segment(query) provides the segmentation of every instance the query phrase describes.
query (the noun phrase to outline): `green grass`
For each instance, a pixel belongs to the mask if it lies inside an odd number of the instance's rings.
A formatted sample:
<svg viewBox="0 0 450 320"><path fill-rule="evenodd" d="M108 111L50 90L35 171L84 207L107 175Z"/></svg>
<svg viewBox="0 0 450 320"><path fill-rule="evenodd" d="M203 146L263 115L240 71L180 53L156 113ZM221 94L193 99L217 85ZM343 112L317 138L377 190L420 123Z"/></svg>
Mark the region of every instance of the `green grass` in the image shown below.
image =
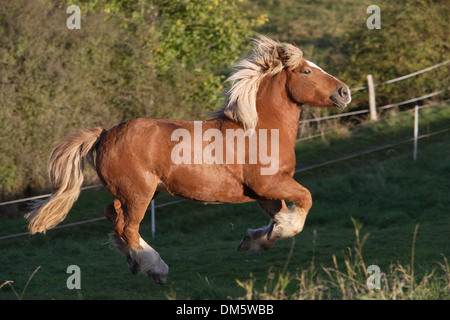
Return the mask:
<svg viewBox="0 0 450 320"><path fill-rule="evenodd" d="M268 219L255 203L207 205L189 201L156 209L156 237L151 239L149 213L141 224L141 234L160 254L170 268L166 286L156 285L143 275L133 276L127 267L123 257L110 246L107 234L112 230L109 221L103 220L70 228L49 231L47 235L25 236L0 241L0 285L11 280L0 289L0 299L226 299L230 298L321 299L449 299L450 215L450 132L420 140L418 161L412 161L412 142L403 144L342 162L297 174L295 178L312 192L313 206L308 216L304 230L292 240L279 241L271 251L243 253L236 250L246 229L267 225ZM323 140L304 141L297 148L300 163L328 160L368 146L399 139L412 134L412 122L407 113L350 130L343 136L328 136ZM113 199L106 191L84 192L64 222L68 223L102 216L104 207ZM421 110L421 133L450 124L448 105ZM382 273L382 290L368 290L365 285L367 275L364 268L370 265L378 265ZM9 218L1 221L0 236L25 231L27 226L23 219ZM81 290L70 290L66 288L67 267L74 264L81 268ZM161 195L156 203L173 200L171 196ZM39 268L30 281L30 275Z"/></svg>

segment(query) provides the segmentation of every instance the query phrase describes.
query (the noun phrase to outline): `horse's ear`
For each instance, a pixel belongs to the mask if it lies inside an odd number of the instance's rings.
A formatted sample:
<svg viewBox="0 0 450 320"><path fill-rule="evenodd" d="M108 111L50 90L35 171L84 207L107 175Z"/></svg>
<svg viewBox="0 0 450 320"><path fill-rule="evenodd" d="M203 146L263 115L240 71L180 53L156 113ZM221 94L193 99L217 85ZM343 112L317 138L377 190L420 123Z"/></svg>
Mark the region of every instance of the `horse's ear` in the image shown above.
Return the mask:
<svg viewBox="0 0 450 320"><path fill-rule="evenodd" d="M300 49L296 44L293 40L292 45L298 49Z"/></svg>
<svg viewBox="0 0 450 320"><path fill-rule="evenodd" d="M284 61L287 59L286 53L285 52L282 47L278 46L277 45L276 49L281 60Z"/></svg>

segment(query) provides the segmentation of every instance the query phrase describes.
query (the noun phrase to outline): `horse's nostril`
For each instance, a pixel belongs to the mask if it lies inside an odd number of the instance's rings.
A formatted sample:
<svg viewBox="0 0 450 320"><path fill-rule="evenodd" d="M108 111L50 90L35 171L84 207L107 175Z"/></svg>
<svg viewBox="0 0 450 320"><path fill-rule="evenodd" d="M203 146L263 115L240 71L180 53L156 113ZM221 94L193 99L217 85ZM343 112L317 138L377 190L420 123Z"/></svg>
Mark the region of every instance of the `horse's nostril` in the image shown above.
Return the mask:
<svg viewBox="0 0 450 320"><path fill-rule="evenodd" d="M345 87L340 87L338 90L339 95L344 98L345 97L349 96L348 95L348 89Z"/></svg>

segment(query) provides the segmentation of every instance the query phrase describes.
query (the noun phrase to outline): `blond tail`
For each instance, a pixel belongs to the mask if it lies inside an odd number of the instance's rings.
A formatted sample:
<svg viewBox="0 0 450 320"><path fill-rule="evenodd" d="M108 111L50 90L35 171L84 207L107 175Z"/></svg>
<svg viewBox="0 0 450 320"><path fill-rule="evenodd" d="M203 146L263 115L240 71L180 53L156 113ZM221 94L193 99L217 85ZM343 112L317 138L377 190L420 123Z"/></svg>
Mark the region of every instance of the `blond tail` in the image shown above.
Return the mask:
<svg viewBox="0 0 450 320"><path fill-rule="evenodd" d="M83 181L83 161L87 156L89 161L92 156L91 152L96 146L102 135L106 130L100 127L88 130L82 130L71 136L65 139L57 146L53 150L49 160L49 172L53 193L50 198L41 202L36 204L35 208L24 216L29 220L29 230L32 235L38 232L44 233L64 220L71 207L78 198Z"/></svg>

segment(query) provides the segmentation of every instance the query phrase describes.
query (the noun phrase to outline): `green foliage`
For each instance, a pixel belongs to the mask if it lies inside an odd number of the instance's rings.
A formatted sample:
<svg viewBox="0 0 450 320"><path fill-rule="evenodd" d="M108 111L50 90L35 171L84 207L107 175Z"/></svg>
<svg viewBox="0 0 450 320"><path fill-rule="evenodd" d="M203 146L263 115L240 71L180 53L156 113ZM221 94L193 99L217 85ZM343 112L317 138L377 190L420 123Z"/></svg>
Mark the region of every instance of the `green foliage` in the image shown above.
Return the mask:
<svg viewBox="0 0 450 320"><path fill-rule="evenodd" d="M0 113L1 125L0 152L1 156L0 167L0 189L2 196L15 192L21 192L28 188L43 188L47 185L46 176L46 163L52 146L65 135L79 128L99 125L109 127L126 117L128 109L122 110L123 106L148 109L152 106L147 103L142 107L139 95L134 94L140 88L135 82L130 82L131 74L143 76L142 81L150 81L155 77L140 71L139 64L122 58L126 54L131 55L134 49L131 44L119 46L120 42L127 43L127 35L112 23L105 23L93 16L88 16L83 19L83 32L68 30L65 26L67 15L65 11L53 8L50 2L29 2L25 5L19 1L12 2L2 2L0 25L0 54L1 84Z"/></svg>
<svg viewBox="0 0 450 320"><path fill-rule="evenodd" d="M253 28L259 25L262 21L249 19L248 14L239 8L237 1L203 0L192 1L184 0L182 1L163 1L159 8L161 19L161 29L156 50L161 53L155 59L161 69L169 68L173 61L179 59L183 67L200 62L207 68L218 66L227 67L237 59L242 50L248 46L248 37L253 34Z"/></svg>
<svg viewBox="0 0 450 320"><path fill-rule="evenodd" d="M188 101L203 101L206 107L212 110L220 106L220 97L224 76L216 72L226 69L237 60L239 55L248 45L248 39L254 32L254 28L264 23L264 18L251 19L247 13L240 8L237 1L205 0L184 0L180 1L157 1L160 19L159 32L154 42L157 42L154 62L160 74L173 79L179 87L188 87L185 97ZM189 83L174 77L179 72L179 68L188 71L193 77Z"/></svg>
<svg viewBox="0 0 450 320"><path fill-rule="evenodd" d="M137 0L133 1L121 0L110 1L97 0L93 1L85 1L85 6L90 13L106 12L108 18L118 18L118 22L122 27L130 30L137 35L142 46L152 51L152 58L146 62L154 67L159 78L163 78L170 82L172 88L180 92L183 100L189 103L191 109L195 108L191 114L198 117L200 111L215 109L220 106L220 96L222 92L223 72L235 62L244 49L248 48L248 38L254 34L254 29L266 22L265 14L253 19L242 7L241 1L231 0L182 0L178 1L156 0Z"/></svg>
<svg viewBox="0 0 450 320"><path fill-rule="evenodd" d="M381 29L375 29L371 30L364 28L368 15L361 14L357 15L347 33L343 34L339 45L340 53L345 60L338 64L343 79L349 79L349 86L366 85L366 74L373 74L376 83L395 78L439 63L449 58L448 36L450 11L447 1L410 0L401 2L383 1L378 4L381 11ZM406 80L376 88L377 106L402 101L446 88L449 81L450 65L445 66ZM357 94L352 107L367 105L366 93Z"/></svg>

